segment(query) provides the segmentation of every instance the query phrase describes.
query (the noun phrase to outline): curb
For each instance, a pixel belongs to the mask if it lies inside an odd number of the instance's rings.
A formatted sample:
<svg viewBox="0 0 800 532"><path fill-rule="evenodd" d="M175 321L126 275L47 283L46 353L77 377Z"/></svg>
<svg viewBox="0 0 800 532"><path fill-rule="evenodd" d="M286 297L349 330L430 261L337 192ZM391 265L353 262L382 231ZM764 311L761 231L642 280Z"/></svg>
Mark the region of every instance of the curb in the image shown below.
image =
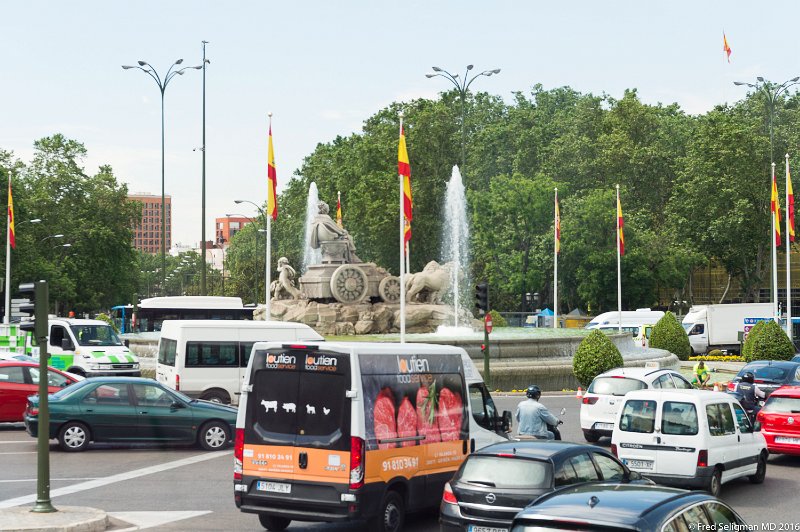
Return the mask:
<svg viewBox="0 0 800 532"><path fill-rule="evenodd" d="M60 506L56 512L46 513L33 513L30 506L21 506L0 510L0 531L5 532L17 531L58 532L101 532L107 529L109 521L106 512L95 508L70 506Z"/></svg>

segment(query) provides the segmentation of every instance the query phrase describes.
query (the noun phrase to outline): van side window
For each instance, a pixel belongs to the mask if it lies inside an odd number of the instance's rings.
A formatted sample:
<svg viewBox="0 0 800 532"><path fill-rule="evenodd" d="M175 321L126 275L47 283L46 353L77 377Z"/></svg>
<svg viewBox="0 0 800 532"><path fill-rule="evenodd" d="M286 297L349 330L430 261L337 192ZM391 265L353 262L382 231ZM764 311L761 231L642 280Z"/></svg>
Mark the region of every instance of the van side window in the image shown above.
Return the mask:
<svg viewBox="0 0 800 532"><path fill-rule="evenodd" d="M158 362L163 365L175 366L175 362L177 346L177 341L172 339L167 339L162 337L159 344Z"/></svg>
<svg viewBox="0 0 800 532"><path fill-rule="evenodd" d="M715 436L722 436L736 433L732 414L730 408L727 403L714 403L706 406L706 411L710 435Z"/></svg>
<svg viewBox="0 0 800 532"><path fill-rule="evenodd" d="M734 412L736 416L740 432L745 433L749 433L753 432L753 428L749 418L745 411L741 406L737 404L733 404Z"/></svg>
<svg viewBox="0 0 800 532"><path fill-rule="evenodd" d="M62 326L56 325L52 325L50 332L50 345L55 347L61 348L63 338L70 338L66 333L66 329Z"/></svg>
<svg viewBox="0 0 800 532"><path fill-rule="evenodd" d="M650 433L654 432L655 420L655 402L651 400L629 400L624 404L622 415L620 419L620 429L627 432Z"/></svg>
<svg viewBox="0 0 800 532"><path fill-rule="evenodd" d="M238 346L238 342L187 342L186 347L186 356L185 367L239 367Z"/></svg>
<svg viewBox="0 0 800 532"><path fill-rule="evenodd" d="M469 385L469 397L472 414L478 425L489 430L495 430L494 423L497 416L497 411L494 402L482 383L478 383Z"/></svg>
<svg viewBox="0 0 800 532"><path fill-rule="evenodd" d="M247 367L253 346L255 342L240 342L239 346L240 354L240 361L239 365L243 368Z"/></svg>
<svg viewBox="0 0 800 532"><path fill-rule="evenodd" d="M692 328L688 333L688 335L699 335L704 333L704 324L695 324Z"/></svg>
<svg viewBox="0 0 800 532"><path fill-rule="evenodd" d="M665 401L662 407L662 415L661 430L663 434L682 435L694 435L698 434L698 418L696 409L694 405L690 403L670 401Z"/></svg>

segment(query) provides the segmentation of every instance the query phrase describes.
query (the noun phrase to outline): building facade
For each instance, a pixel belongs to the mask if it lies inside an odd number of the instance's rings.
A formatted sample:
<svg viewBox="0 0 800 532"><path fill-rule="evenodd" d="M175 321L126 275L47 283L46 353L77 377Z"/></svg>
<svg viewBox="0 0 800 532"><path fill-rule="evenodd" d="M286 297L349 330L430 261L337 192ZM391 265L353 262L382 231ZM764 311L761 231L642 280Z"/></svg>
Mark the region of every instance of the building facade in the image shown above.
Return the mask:
<svg viewBox="0 0 800 532"><path fill-rule="evenodd" d="M143 193L128 195L128 201L141 203L141 222L134 230L134 248L144 252L154 254L160 253L162 232L161 218L161 196ZM171 249L171 196L165 195L166 233L165 250Z"/></svg>
<svg viewBox="0 0 800 532"><path fill-rule="evenodd" d="M225 248L229 245L230 241L237 232L253 221L249 218L243 217L232 216L230 217L215 218L216 236L216 243Z"/></svg>

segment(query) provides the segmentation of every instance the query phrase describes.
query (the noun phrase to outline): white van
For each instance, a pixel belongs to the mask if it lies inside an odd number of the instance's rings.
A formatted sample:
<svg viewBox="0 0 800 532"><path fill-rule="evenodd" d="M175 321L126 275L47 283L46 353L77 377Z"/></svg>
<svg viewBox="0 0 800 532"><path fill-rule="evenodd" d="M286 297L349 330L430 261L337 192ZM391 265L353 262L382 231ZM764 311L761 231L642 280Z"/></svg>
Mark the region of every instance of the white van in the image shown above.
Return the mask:
<svg viewBox="0 0 800 532"><path fill-rule="evenodd" d="M634 311L621 311L623 331L627 328L636 328L634 336L638 334L638 329L641 325L648 324L654 324L660 320L664 315L664 311L654 311L647 308L641 308ZM595 317L586 325L585 329L593 329L603 327L615 326L619 329L620 319L620 311L607 312L602 313Z"/></svg>
<svg viewBox="0 0 800 532"><path fill-rule="evenodd" d="M630 468L659 483L680 487L704 488L717 497L722 484L734 479L747 476L752 483L762 483L765 477L768 453L763 435L753 430L753 426L743 408L733 396L725 393L700 390L668 389L631 391L625 396L612 433L612 451Z"/></svg>
<svg viewBox="0 0 800 532"><path fill-rule="evenodd" d="M288 322L237 320L165 320L162 324L156 368L156 380L191 397L227 404L238 404L241 385L253 343L260 341L282 341L291 342L322 341L323 337L305 324Z"/></svg>
<svg viewBox="0 0 800 532"><path fill-rule="evenodd" d="M259 514L260 524L269 530L284 530L292 520L338 522L367 519L371 531L401 530L405 512L438 506L445 484L472 450L507 439L512 413L499 415L476 367L463 349L449 346L408 343L319 343L303 345L256 343L248 365L237 419L234 455L234 496L237 507L243 512Z"/></svg>
<svg viewBox="0 0 800 532"><path fill-rule="evenodd" d="M84 377L105 376L141 376L139 360L117 335L113 328L104 321L96 320L50 317L48 321L49 332L48 343L49 366ZM25 342L31 349L32 356L38 360L39 354L39 346L35 344L35 337L29 333Z"/></svg>

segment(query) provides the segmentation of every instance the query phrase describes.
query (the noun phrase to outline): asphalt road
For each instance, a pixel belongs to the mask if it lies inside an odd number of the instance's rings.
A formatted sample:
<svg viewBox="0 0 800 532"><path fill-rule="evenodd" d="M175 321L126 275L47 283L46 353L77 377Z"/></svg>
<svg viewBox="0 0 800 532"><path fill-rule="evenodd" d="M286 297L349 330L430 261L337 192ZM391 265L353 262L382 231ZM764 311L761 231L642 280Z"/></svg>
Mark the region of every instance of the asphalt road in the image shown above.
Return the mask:
<svg viewBox="0 0 800 532"><path fill-rule="evenodd" d="M242 514L236 509L232 499L232 452L207 453L193 447L163 448L148 446L93 445L88 452L74 454L62 453L53 442L51 446L51 495L54 505L90 506L108 511L113 517L147 527L173 531L204 530L259 530L258 520L254 515ZM796 502L800 479L800 457L774 456L770 458L765 484L759 486L751 485L746 479L723 485L722 497L750 524L774 523L778 530L800 530L800 509ZM36 491L36 445L20 425L0 424L0 508L22 504L32 504ZM542 401L557 415L562 407L566 409L562 434L565 440L583 441L578 421L580 401L570 396L546 396ZM424 532L438 531L436 512L409 517L407 529ZM293 523L289 530L327 531L364 530L361 526ZM498 408L513 410L521 397L495 396ZM599 445L610 445L605 438Z"/></svg>

